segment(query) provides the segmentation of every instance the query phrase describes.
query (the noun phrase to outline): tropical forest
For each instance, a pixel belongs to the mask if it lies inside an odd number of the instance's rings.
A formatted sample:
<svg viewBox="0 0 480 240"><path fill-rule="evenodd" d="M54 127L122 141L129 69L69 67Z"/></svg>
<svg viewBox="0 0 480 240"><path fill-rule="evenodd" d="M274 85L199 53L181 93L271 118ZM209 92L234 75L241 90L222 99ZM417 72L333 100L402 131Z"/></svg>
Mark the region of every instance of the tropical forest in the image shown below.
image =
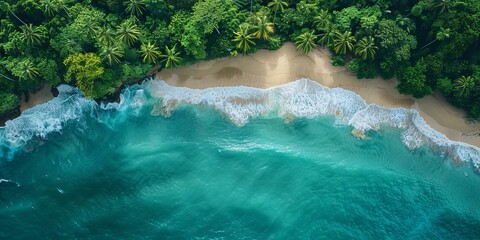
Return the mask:
<svg viewBox="0 0 480 240"><path fill-rule="evenodd" d="M260 49L276 50L286 42L294 42L298 50L306 54L317 48L327 48L332 52L331 63L336 66L343 66L355 73L358 79L367 79L379 76L388 81L394 78L398 79L397 90L403 94L412 94L416 99L439 92L452 104L465 110L472 120L480 119L480 1L475 0L226 0L1 0L0 8L0 116L8 116L19 111L19 106L22 95L27 99L29 94L47 84L55 87L61 84L69 84L77 87L89 98L104 100L123 85L141 81L153 71L191 64L197 61L253 53Z"/></svg>

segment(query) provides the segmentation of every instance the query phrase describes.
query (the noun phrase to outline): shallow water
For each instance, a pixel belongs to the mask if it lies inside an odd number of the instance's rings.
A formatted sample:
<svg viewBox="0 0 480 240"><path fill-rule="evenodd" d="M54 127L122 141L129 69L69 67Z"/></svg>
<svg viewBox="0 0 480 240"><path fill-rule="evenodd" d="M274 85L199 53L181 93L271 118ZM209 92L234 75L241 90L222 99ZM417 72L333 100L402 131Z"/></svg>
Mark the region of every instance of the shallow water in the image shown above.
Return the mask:
<svg viewBox="0 0 480 240"><path fill-rule="evenodd" d="M387 128L376 132L369 132L368 139L360 140L351 135L352 127L338 123L334 117L295 118L288 124L281 118L275 115L254 118L241 128L233 124L211 107L186 105L175 109L169 118L151 116L152 103L146 100L141 108L118 110L104 110L87 114L82 120L67 122L61 131L48 134L45 140L35 140L30 152L17 152L12 160L4 160L0 170L0 178L13 182L0 181L0 239L264 239L386 239L474 239L480 237L480 177L469 164L459 165L425 147L412 151L402 143L400 130Z"/></svg>

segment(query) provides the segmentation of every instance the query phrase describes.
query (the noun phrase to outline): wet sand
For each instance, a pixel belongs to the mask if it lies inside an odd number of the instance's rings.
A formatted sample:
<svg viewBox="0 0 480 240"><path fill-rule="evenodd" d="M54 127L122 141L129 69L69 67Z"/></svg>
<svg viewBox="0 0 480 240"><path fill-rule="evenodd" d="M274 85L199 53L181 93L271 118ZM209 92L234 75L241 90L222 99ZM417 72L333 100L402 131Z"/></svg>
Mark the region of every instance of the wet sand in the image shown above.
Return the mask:
<svg viewBox="0 0 480 240"><path fill-rule="evenodd" d="M465 112L450 105L439 93L419 99L399 94L395 88L398 82L394 79L386 80L379 78L358 80L353 73L342 67L331 66L329 52L325 49L316 50L307 55L297 52L293 44L289 43L276 51L261 50L254 54L246 56L238 56L208 61L202 61L192 65L179 68L161 71L156 75L157 79L164 80L170 85L201 89L212 87L231 86L247 86L259 88L268 88L284 84L302 78L308 78L328 87L339 87L356 92L369 103L375 104L385 107L399 107L416 109L431 127L444 134L451 140L465 142L480 147L480 123L467 123Z"/></svg>

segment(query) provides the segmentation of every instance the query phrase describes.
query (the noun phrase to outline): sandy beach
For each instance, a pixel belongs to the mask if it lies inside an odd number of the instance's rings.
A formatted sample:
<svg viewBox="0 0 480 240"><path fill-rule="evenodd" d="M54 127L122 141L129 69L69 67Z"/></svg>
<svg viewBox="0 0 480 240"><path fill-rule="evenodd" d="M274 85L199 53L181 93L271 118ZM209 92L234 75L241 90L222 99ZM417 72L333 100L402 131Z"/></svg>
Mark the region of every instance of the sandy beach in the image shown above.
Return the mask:
<svg viewBox="0 0 480 240"><path fill-rule="evenodd" d="M398 82L394 79L384 80L379 77L374 79L364 79L358 80L352 72L343 67L336 67L331 65L329 51L325 49L319 49L312 52L308 55L296 51L295 46L288 42L280 49L276 51L261 50L254 54L246 56L238 56L201 62L175 69L164 70L156 74L157 79L164 80L170 85L200 89L225 86L247 86L259 88L268 88L284 84L302 78L309 78L331 88L339 87L356 92L369 103L375 104L385 107L400 107L412 109L416 109L431 127L444 134L451 140L465 142L480 147L480 123L473 123L466 121L465 112L451 105L439 93L419 99L399 94L395 88ZM21 106L21 111L47 101L53 98L49 84L39 91L30 95L30 100L27 104L22 97Z"/></svg>
<svg viewBox="0 0 480 240"><path fill-rule="evenodd" d="M444 134L452 140L464 142L480 147L480 124L467 122L464 112L449 104L439 93L419 99L399 94L395 88L397 84L396 79L386 80L379 78L358 80L355 75L344 67L335 67L330 64L330 53L325 49L316 50L307 55L297 52L293 44L289 43L276 51L261 50L254 54L246 56L238 56L208 61L202 61L192 65L179 68L161 71L156 75L157 79L164 80L171 85L199 89L203 89L211 87L232 86L247 86L259 88L268 88L284 84L302 78L308 78L328 87L339 87L356 92L369 103L375 104L385 107L399 107L416 109L431 127Z"/></svg>
<svg viewBox="0 0 480 240"><path fill-rule="evenodd" d="M51 91L51 86L47 84L44 87L38 91L34 93L30 93L29 100L30 101L26 102L25 99L24 95L22 95L20 107L20 111L22 111L22 112L27 109L48 101L54 98L54 97Z"/></svg>

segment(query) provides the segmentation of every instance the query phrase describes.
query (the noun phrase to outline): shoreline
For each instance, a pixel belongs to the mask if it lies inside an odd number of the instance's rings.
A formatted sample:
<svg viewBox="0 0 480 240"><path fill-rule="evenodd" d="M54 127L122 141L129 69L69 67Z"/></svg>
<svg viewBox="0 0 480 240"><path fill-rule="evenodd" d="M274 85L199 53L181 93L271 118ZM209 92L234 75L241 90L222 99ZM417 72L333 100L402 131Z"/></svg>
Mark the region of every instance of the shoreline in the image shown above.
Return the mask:
<svg viewBox="0 0 480 240"><path fill-rule="evenodd" d="M265 89L291 82L301 78L308 78L330 88L340 87L357 93L370 104L376 104L383 107L399 107L417 110L429 125L437 131L447 136L450 140L463 142L480 147L480 123L467 123L465 112L451 105L438 93L420 99L416 99L408 95L402 95L394 88L397 84L396 79L384 80L379 77L372 79L357 79L355 74L343 67L336 67L330 64L330 54L327 49L317 49L307 55L296 51L295 46L290 42L275 51L261 50L253 54L245 56L238 56L199 62L195 64L174 69L163 70L155 75L156 79L163 80L169 85L197 89L202 89L214 87L237 86L247 86Z"/></svg>
<svg viewBox="0 0 480 240"><path fill-rule="evenodd" d="M394 88L397 84L397 79L385 80L379 77L372 79L357 79L354 73L343 67L337 67L330 64L330 52L326 49L316 49L307 55L297 51L292 43L287 43L278 50L273 51L265 50L260 50L256 53L245 56L241 55L206 61L201 61L191 65L173 69L165 69L155 74L156 78L174 86L201 89L214 87L237 86L246 86L265 89L285 84L303 78L307 78L331 88L338 87L358 93L367 103L392 108L399 107L417 110L425 121L435 130L447 136L450 140L462 142L480 147L480 123L472 123L467 121L465 112L448 103L444 97L438 93L420 99L416 99L409 95L402 95ZM54 98L50 90L52 86L46 85L39 91L31 94L29 102L25 102L22 95L20 108L21 112L38 104L46 102Z"/></svg>

